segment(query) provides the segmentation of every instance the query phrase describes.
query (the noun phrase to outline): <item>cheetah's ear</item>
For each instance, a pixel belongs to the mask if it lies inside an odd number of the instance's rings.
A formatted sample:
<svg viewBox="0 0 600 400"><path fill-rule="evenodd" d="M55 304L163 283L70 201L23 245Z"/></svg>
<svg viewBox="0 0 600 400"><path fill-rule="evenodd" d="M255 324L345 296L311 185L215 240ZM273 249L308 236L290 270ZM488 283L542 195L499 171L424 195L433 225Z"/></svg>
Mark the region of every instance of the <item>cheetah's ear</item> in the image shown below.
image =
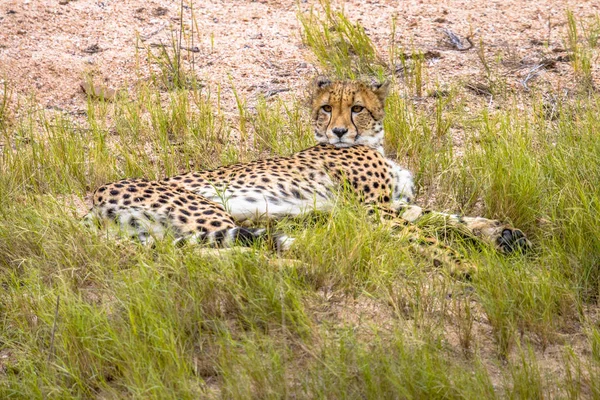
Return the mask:
<svg viewBox="0 0 600 400"><path fill-rule="evenodd" d="M321 89L326 87L330 85L331 83L331 79L325 76L318 76L314 81L314 85L315 89Z"/></svg>
<svg viewBox="0 0 600 400"><path fill-rule="evenodd" d="M389 92L390 82L389 80L385 80L384 82L374 82L371 84L371 88L373 92L379 99L383 104Z"/></svg>

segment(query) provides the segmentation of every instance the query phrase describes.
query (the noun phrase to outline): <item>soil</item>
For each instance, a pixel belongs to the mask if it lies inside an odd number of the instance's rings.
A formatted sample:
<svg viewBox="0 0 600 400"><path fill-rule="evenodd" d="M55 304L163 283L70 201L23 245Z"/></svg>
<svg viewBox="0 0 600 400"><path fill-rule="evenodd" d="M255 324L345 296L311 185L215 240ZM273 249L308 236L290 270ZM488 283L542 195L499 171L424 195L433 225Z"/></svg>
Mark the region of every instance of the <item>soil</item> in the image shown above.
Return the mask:
<svg viewBox="0 0 600 400"><path fill-rule="evenodd" d="M4 0L0 6L0 79L8 80L16 96L21 99L34 98L36 103L47 109L63 110L76 116L85 113L86 97L81 88L81 81L91 74L96 81L110 89L132 89L137 81L146 79L152 66L147 57L147 50L163 45L170 46L182 24L187 35L183 42L186 61L204 84L220 85L224 96L222 106L227 111L234 111L236 105L230 90L232 86L252 104L257 95L287 96L301 92L307 81L320 71L317 62L302 42L298 13L321 7L318 3L292 0L230 1L225 0L184 2L184 7L177 1L107 0ZM427 73L439 87L461 79L467 81L483 71L477 49L482 42L487 58L502 56L509 82L518 87L531 70L543 59L565 57L566 12L571 9L578 20L584 22L599 15L600 5L597 1L543 0L534 2L514 0L480 1L437 1L433 0L405 1L351 1L343 2L346 15L363 26L384 58L392 40L409 51L418 50L429 56ZM572 82L572 69L568 63L557 62L555 68L538 70L535 79L548 81L558 89ZM458 35L466 47L465 37L470 35L475 46L471 50L460 51L448 44L443 29L447 29ZM396 19L396 38L390 38L392 17ZM593 73L596 79L600 76L597 64ZM196 22L192 28L192 13Z"/></svg>

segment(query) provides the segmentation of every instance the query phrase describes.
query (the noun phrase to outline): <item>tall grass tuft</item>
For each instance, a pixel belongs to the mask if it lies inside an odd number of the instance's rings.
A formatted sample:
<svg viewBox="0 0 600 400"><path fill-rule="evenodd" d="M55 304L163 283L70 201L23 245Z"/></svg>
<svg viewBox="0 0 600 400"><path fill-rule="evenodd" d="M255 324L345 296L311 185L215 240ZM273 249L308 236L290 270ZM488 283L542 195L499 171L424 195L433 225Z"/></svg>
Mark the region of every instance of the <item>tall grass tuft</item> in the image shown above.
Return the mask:
<svg viewBox="0 0 600 400"><path fill-rule="evenodd" d="M336 77L354 79L364 75L374 75L383 78L387 67L384 61L378 54L372 42L361 25L350 21L342 10L335 10L329 0L323 0L320 4L322 11L317 11L313 8L307 13L299 13L298 18L303 28L303 42L311 49L322 68L333 73Z"/></svg>

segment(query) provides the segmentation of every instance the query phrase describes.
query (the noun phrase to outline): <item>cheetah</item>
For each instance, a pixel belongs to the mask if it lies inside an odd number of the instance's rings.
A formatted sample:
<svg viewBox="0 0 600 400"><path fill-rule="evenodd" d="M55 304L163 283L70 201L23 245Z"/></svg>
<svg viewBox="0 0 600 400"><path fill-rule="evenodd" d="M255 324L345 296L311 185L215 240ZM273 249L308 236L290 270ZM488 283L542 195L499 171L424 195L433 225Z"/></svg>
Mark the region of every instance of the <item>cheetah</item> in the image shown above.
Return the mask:
<svg viewBox="0 0 600 400"><path fill-rule="evenodd" d="M94 194L92 212L102 218L116 221L142 240L163 235L166 229L173 230L176 238L227 246L235 243L248 244L265 235L265 229L240 228L239 224L247 220L298 216L315 210L328 211L334 206L343 187L350 187L364 203L413 224L425 216L441 218L449 225L457 227L491 244L504 253L528 247L530 243L521 231L499 221L478 217L466 217L423 209L411 203L414 196L414 184L411 172L385 156L383 146L384 134L383 125L385 100L389 90L389 83L367 83L359 81L334 81L320 77L314 81L310 100L312 121L316 145L287 157L273 157L252 162L229 165L212 170L195 171L153 182L142 180L126 180L102 186ZM276 245L288 248L292 240L285 235L275 236Z"/></svg>
<svg viewBox="0 0 600 400"><path fill-rule="evenodd" d="M279 251L286 250L293 239L281 234L269 235L265 228L247 228L238 226L230 214L226 212L222 205L195 193L181 188L171 187L158 182L144 179L125 179L103 185L94 192L92 209L84 218L86 225L94 227L104 227L110 230L116 225L119 234L135 238L144 244L153 244L156 239L162 239L168 234L172 234L177 244L191 243L219 247L229 247L236 244L249 246L258 241L266 239L270 241L275 249Z"/></svg>
<svg viewBox="0 0 600 400"><path fill-rule="evenodd" d="M529 243L523 232L499 221L478 217L467 217L424 209L411 203L414 196L414 185L412 173L385 156L383 146L384 134L383 125L385 100L389 90L389 83L368 83L357 81L334 81L321 77L313 82L311 101L311 118L317 145L288 157L275 157L252 162L225 166L209 171L196 171L163 179L162 183L174 188L181 188L198 194L224 206L236 222L263 216L274 218L299 215L315 209L323 211L330 210L335 203L342 182L348 182L365 203L392 210L399 217L412 224L426 215L430 218L442 218L449 226L454 226L490 243L504 253L528 247Z"/></svg>

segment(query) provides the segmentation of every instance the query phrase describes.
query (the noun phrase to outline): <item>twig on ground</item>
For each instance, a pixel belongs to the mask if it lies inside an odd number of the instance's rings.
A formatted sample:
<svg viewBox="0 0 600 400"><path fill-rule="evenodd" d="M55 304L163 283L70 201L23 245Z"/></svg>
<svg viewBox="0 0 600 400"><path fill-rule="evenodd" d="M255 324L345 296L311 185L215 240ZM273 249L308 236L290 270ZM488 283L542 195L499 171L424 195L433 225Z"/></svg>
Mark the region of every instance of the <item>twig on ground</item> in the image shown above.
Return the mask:
<svg viewBox="0 0 600 400"><path fill-rule="evenodd" d="M473 84L469 83L465 85L466 88L474 92L475 94L480 95L493 96L489 87L483 84L477 83Z"/></svg>
<svg viewBox="0 0 600 400"><path fill-rule="evenodd" d="M180 49L188 51L194 53L199 53L200 51L200 49L196 46L189 47L181 46L180 45Z"/></svg>
<svg viewBox="0 0 600 400"><path fill-rule="evenodd" d="M140 39L143 41L145 41L149 39L160 32L166 28L166 25L163 25L157 29L145 35L140 35Z"/></svg>
<svg viewBox="0 0 600 400"><path fill-rule="evenodd" d="M522 80L520 82L525 90L526 91L530 91L530 89L528 86L528 82L538 76L539 74L538 70L545 67L547 65L544 63L540 63L529 70L525 78Z"/></svg>
<svg viewBox="0 0 600 400"><path fill-rule="evenodd" d="M291 91L290 90L290 88L281 88L277 89L273 89L266 92L265 97L271 97L278 93Z"/></svg>
<svg viewBox="0 0 600 400"><path fill-rule="evenodd" d="M470 49L474 46L470 36L466 36L465 39L469 45L465 46L459 36L457 35L449 29L443 27L442 31L448 38L447 42L450 46L459 51L465 51Z"/></svg>

